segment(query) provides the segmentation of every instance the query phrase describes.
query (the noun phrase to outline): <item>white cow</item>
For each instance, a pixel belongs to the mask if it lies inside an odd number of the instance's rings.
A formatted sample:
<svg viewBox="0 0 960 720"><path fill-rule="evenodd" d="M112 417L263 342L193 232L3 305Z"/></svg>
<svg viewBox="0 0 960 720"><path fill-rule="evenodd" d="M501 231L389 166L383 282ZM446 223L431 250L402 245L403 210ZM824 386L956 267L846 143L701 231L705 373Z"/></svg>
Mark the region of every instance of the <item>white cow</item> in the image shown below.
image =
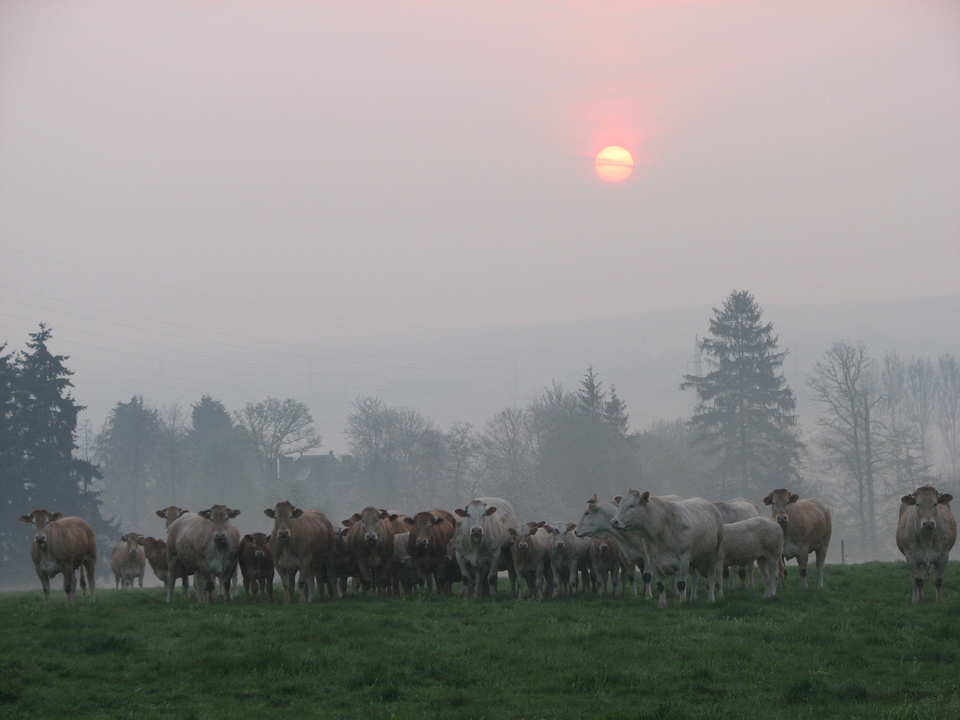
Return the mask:
<svg viewBox="0 0 960 720"><path fill-rule="evenodd" d="M772 597L776 595L779 567L783 550L783 533L778 523L771 518L765 517L753 517L736 522L724 524L718 573L722 573L729 566L746 566L756 562L764 582L764 597Z"/></svg>
<svg viewBox="0 0 960 720"><path fill-rule="evenodd" d="M652 577L646 565L646 553L643 540L639 533L615 528L610 523L619 510L619 497L616 503L599 502L595 495L587 502L587 507L580 520L575 531L577 537L588 538L609 537L616 541L624 576L624 586L629 582L633 597L637 597L636 568L639 567L644 588L644 596L648 599L652 598L651 581Z"/></svg>
<svg viewBox="0 0 960 720"><path fill-rule="evenodd" d="M923 601L924 571L932 572L936 593L936 602L942 604L942 578L949 559L949 553L955 543L957 531L956 522L949 507L952 496L946 493L940 493L930 486L923 486L902 498L896 538L898 548L906 558L913 582L913 603Z"/></svg>
<svg viewBox="0 0 960 720"><path fill-rule="evenodd" d="M482 497L471 500L464 508L458 508L454 511L459 518L455 526L454 543L457 558L463 577L463 592L465 597L471 590L474 597L481 597L488 590L495 596L497 591L497 574L504 551L510 540L509 530L518 528L513 506L502 498Z"/></svg>

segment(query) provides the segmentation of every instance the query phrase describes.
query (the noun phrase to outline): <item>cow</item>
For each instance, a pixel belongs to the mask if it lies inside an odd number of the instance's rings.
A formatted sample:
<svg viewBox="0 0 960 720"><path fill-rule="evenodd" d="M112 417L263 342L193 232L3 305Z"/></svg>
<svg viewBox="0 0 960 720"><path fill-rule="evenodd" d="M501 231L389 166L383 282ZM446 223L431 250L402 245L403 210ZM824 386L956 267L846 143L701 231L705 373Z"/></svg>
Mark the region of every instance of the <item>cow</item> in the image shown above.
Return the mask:
<svg viewBox="0 0 960 720"><path fill-rule="evenodd" d="M322 586L325 580L332 598L339 597L339 584L336 577L334 553L334 537L332 524L321 510L303 510L286 501L282 501L273 508L264 509L264 514L274 520L274 527L270 537L270 548L273 555L273 560L284 590L284 604L291 604L295 591L299 586L302 602L309 602L311 584L316 576L320 576L320 584L317 588L317 595L322 597Z"/></svg>
<svg viewBox="0 0 960 720"><path fill-rule="evenodd" d="M824 566L832 531L832 518L829 510L820 503L812 500L800 500L799 496L784 489L775 489L763 499L764 504L770 506L773 519L778 522L783 532L784 540L783 556L785 560L796 558L799 568L800 588L808 587L806 581L808 557L811 552L815 553L820 588L824 588Z"/></svg>
<svg viewBox="0 0 960 720"><path fill-rule="evenodd" d="M86 521L78 517L64 517L61 511L51 513L44 509L36 509L28 515L20 515L20 521L35 526L31 547L31 557L42 586L46 605L50 606L50 579L60 573L64 575L64 586L68 606L72 605L76 587L76 572L79 568L81 590L85 592L87 579L89 579L91 603L95 602L95 572L97 557L96 539L93 530Z"/></svg>
<svg viewBox="0 0 960 720"><path fill-rule="evenodd" d="M715 584L723 532L723 525L720 513L714 504L702 498L679 499L652 496L649 492L630 490L620 503L618 512L610 521L614 528L637 531L643 538L652 575L657 584L659 596L658 607L667 607L665 579L672 576L680 603L684 601L688 583L690 587L690 599L696 599L697 585L691 570L699 571L707 580L707 600L712 603L715 599Z"/></svg>
<svg viewBox="0 0 960 720"><path fill-rule="evenodd" d="M760 511L756 504L742 497L738 497L728 501L715 501L714 504L720 512L724 525L760 516ZM753 588L753 562L746 565L740 566L737 573L741 587L748 587ZM729 566L724 566L723 571L723 581L727 580Z"/></svg>
<svg viewBox="0 0 960 720"><path fill-rule="evenodd" d="M338 591L342 597L346 592L348 580L353 577L355 594L359 583L359 569L356 558L347 544L347 537L349 528L353 523L352 518L342 521L343 527L334 527L334 548L333 552L335 575L337 579Z"/></svg>
<svg viewBox="0 0 960 720"><path fill-rule="evenodd" d="M560 594L568 594L573 592L577 589L578 581L578 575L582 574L586 585L589 568L590 551L591 541L573 534L578 524L559 522L544 528L552 536L549 551L549 561L553 578Z"/></svg>
<svg viewBox="0 0 960 720"><path fill-rule="evenodd" d="M168 529L173 522L188 512L188 511L174 505L163 508L165 509L156 511L156 515L165 521L165 528Z"/></svg>
<svg viewBox="0 0 960 720"><path fill-rule="evenodd" d="M453 537L455 524L454 516L447 511L436 508L430 511L418 512L413 518L405 517L403 520L409 532L408 550L414 569L418 576L426 581L427 589L432 590L435 584L439 592L439 576L441 564L447 548Z"/></svg>
<svg viewBox="0 0 960 720"><path fill-rule="evenodd" d="M516 574L519 580L526 582L529 598L536 597L541 600L552 594L552 576L550 572L550 561L551 535L549 531L541 531L546 522L529 522L516 528L512 527L507 529L511 539L511 552ZM522 588L518 582L517 598L522 600Z"/></svg>
<svg viewBox="0 0 960 720"><path fill-rule="evenodd" d="M269 597L269 601L273 601L273 584L275 572L273 558L270 546L270 538L265 533L245 534L240 540L238 561L246 600L260 603L261 598Z"/></svg>
<svg viewBox="0 0 960 720"><path fill-rule="evenodd" d="M347 534L347 545L350 551L356 558L363 594L372 591L378 593L385 582L388 588L391 576L396 530L391 515L398 515L387 510L367 506L359 513L353 514Z"/></svg>
<svg viewBox="0 0 960 720"><path fill-rule="evenodd" d="M936 592L936 603L943 604L942 579L949 557L949 553L956 541L957 527L949 505L953 495L938 492L931 486L918 487L912 494L902 496L896 536L897 547L906 559L913 582L913 602L917 603L923 600L924 573L932 573Z"/></svg>
<svg viewBox="0 0 960 720"><path fill-rule="evenodd" d="M137 542L143 547L146 561L150 566L156 577L165 585L168 574L168 567L166 551L166 541L150 537L140 537ZM183 593L188 595L190 577L189 575L182 575Z"/></svg>
<svg viewBox="0 0 960 720"><path fill-rule="evenodd" d="M210 508L196 513L183 514L169 526L167 538L167 549L168 573L165 585L167 603L172 601L177 578L187 574L195 574L195 586L198 602L209 603L213 598L215 576L222 583L225 601L229 602L231 598L231 585L237 566L239 550L239 532L229 521L240 515L240 510L231 509L224 505L214 505Z"/></svg>
<svg viewBox="0 0 960 720"><path fill-rule="evenodd" d="M775 597L784 542L783 532L777 522L767 517L753 517L739 521L724 524L718 573L722 574L728 566L747 566L756 562L763 579L765 597Z"/></svg>
<svg viewBox="0 0 960 720"><path fill-rule="evenodd" d="M454 583L463 581L463 575L456 556L455 543L454 539L451 539L446 548L445 553L441 560L437 575L438 590L441 594L449 596L452 595L452 588Z"/></svg>
<svg viewBox="0 0 960 720"><path fill-rule="evenodd" d="M641 536L635 532L613 528L610 522L619 510L618 504L621 498L617 497L614 502L599 502L595 494L587 503L587 507L580 520L575 531L576 537L597 538L613 538L616 542L622 566L624 589L629 581L633 598L638 596L635 568L639 568L644 588L644 598L652 599L651 581L652 577L646 567L646 553Z"/></svg>
<svg viewBox="0 0 960 720"><path fill-rule="evenodd" d="M589 550L590 558L590 567L597 593L607 594L608 577L612 580L612 594L616 597L622 564L618 544L612 537L595 537L590 540Z"/></svg>
<svg viewBox="0 0 960 720"><path fill-rule="evenodd" d="M392 590L398 594L402 592L406 594L412 593L416 588L425 586L425 578L417 572L410 551L409 532L394 534L394 552L392 562Z"/></svg>
<svg viewBox="0 0 960 720"><path fill-rule="evenodd" d="M481 497L472 500L463 508L456 508L455 513L460 518L456 523L454 537L457 559L463 578L463 596L471 592L477 599L488 592L497 596L497 575L505 550L511 539L508 529L517 527L515 512L511 504L501 498ZM511 562L508 570L515 593L515 570L510 570Z"/></svg>
<svg viewBox="0 0 960 720"><path fill-rule="evenodd" d="M111 569L115 577L115 589L119 589L122 585L123 589L132 588L134 579L138 579L140 588L143 589L143 580L146 564L144 550L140 543L141 537L136 533L129 533L121 536L119 543L114 546L111 555Z"/></svg>

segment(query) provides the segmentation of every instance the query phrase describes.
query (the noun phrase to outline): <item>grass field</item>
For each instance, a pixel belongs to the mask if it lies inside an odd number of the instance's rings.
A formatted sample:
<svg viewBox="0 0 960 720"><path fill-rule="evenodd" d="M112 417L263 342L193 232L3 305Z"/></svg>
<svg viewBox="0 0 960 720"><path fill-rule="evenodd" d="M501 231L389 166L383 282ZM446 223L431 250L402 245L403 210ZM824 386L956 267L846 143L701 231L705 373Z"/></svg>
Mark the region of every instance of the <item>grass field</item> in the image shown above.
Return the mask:
<svg viewBox="0 0 960 720"><path fill-rule="evenodd" d="M355 598L304 605L251 606L242 601L202 607L182 597L166 606L160 589L127 592L101 591L94 607L83 600L69 610L60 590L51 609L45 609L39 591L0 595L0 717L21 718L280 718L623 718L960 718L960 573L955 563L945 576L946 605L911 607L909 577L903 562L827 567L827 590L798 589L795 567L778 599L762 600L760 590L734 592L710 607L703 601L659 611L653 601L579 597L540 602L505 598L479 601L421 595L399 599Z"/></svg>

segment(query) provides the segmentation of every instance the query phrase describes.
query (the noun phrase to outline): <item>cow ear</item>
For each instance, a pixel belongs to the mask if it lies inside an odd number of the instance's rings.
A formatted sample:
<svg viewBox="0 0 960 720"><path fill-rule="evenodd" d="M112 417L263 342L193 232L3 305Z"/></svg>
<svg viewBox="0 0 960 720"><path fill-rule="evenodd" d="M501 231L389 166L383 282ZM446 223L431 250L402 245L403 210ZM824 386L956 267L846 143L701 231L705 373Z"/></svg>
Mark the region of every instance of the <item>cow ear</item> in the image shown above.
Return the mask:
<svg viewBox="0 0 960 720"><path fill-rule="evenodd" d="M403 520L404 523L410 526L414 526L417 524L416 523L415 519L409 517L405 517Z"/></svg>
<svg viewBox="0 0 960 720"><path fill-rule="evenodd" d="M650 492L648 491L644 491L640 496L640 502L645 503L649 501L650 496Z"/></svg>
<svg viewBox="0 0 960 720"><path fill-rule="evenodd" d="M156 513L157 516L163 519L167 519L166 518L165 512L161 510L157 510Z"/></svg>
<svg viewBox="0 0 960 720"><path fill-rule="evenodd" d="M916 500L913 495L906 495L901 498L901 502L906 505L911 506L916 504Z"/></svg>
<svg viewBox="0 0 960 720"><path fill-rule="evenodd" d="M432 525L436 525L441 524L444 520L444 518L435 515L431 515L431 523Z"/></svg>
<svg viewBox="0 0 960 720"><path fill-rule="evenodd" d="M295 508L292 512L292 516L293 518L297 518L301 516L303 514L303 510L300 508Z"/></svg>
<svg viewBox="0 0 960 720"><path fill-rule="evenodd" d="M125 542L127 541L129 535L125 534L120 537L120 541Z"/></svg>
<svg viewBox="0 0 960 720"><path fill-rule="evenodd" d="M185 509L181 509L179 513L178 517L180 517L188 513L189 511Z"/></svg>
<svg viewBox="0 0 960 720"><path fill-rule="evenodd" d="M241 542L254 542L254 537L250 534L246 534L241 538Z"/></svg>
<svg viewBox="0 0 960 720"><path fill-rule="evenodd" d="M228 512L228 517L232 519L237 517L241 514L241 510L239 509L233 509Z"/></svg>
<svg viewBox="0 0 960 720"><path fill-rule="evenodd" d="M52 522L60 519L64 516L62 512L58 511L53 513L50 517L50 522Z"/></svg>
<svg viewBox="0 0 960 720"><path fill-rule="evenodd" d="M28 524L32 524L32 520L31 516L27 515L22 515L18 517L20 521Z"/></svg>
<svg viewBox="0 0 960 720"><path fill-rule="evenodd" d="M949 504L953 498L951 494L947 493L944 493L939 496L938 500L938 504Z"/></svg>
<svg viewBox="0 0 960 720"><path fill-rule="evenodd" d="M395 513L389 515L389 520L392 522L396 521L399 517L399 514Z"/></svg>
<svg viewBox="0 0 960 720"><path fill-rule="evenodd" d="M623 498L623 496L621 495L617 495L614 499L614 503L618 506ZM593 497L596 498L596 496Z"/></svg>
<svg viewBox="0 0 960 720"><path fill-rule="evenodd" d="M208 510L199 511L197 514L202 517L208 520L210 519L211 512L210 509L206 509Z"/></svg>
<svg viewBox="0 0 960 720"><path fill-rule="evenodd" d="M142 537L138 537L137 540L137 544L143 547L146 543L146 538Z"/></svg>
<svg viewBox="0 0 960 720"><path fill-rule="evenodd" d="M378 519L384 519L388 516L388 512L384 509L380 509L378 512Z"/></svg>
<svg viewBox="0 0 960 720"><path fill-rule="evenodd" d="M586 502L589 504L594 504L598 502L598 499L596 494L595 494Z"/></svg>
<svg viewBox="0 0 960 720"><path fill-rule="evenodd" d="M768 506L772 505L773 503L772 497L772 493L763 498L763 503Z"/></svg>
<svg viewBox="0 0 960 720"><path fill-rule="evenodd" d="M489 516L496 512L498 507L494 506L489 506L485 512L485 516Z"/></svg>
<svg viewBox="0 0 960 720"><path fill-rule="evenodd" d="M274 517L275 519L275 513L274 509L270 508L268 508L264 510L264 514L268 517L273 519Z"/></svg>
<svg viewBox="0 0 960 720"><path fill-rule="evenodd" d="M539 526L534 525L530 530L530 534L531 536L536 534L540 528Z"/></svg>
<svg viewBox="0 0 960 720"><path fill-rule="evenodd" d="M341 523L344 527L345 528L349 528L351 524L351 520L346 519L341 521Z"/></svg>
<svg viewBox="0 0 960 720"><path fill-rule="evenodd" d="M360 514L359 513L355 513L354 515L353 513L352 519L354 522L358 522L362 519Z"/></svg>
<svg viewBox="0 0 960 720"><path fill-rule="evenodd" d="M800 498L799 499L799 495L795 494L791 494L789 498L789 502L794 504L798 502Z"/></svg>
<svg viewBox="0 0 960 720"><path fill-rule="evenodd" d="M517 529L512 527L507 529L509 533L512 537L516 537L517 535Z"/></svg>
<svg viewBox="0 0 960 720"><path fill-rule="evenodd" d="M467 517L467 513L464 509L458 508L455 509L455 514L460 517L464 517L463 518Z"/></svg>
<svg viewBox="0 0 960 720"><path fill-rule="evenodd" d="M571 522L567 524L566 528L568 532L571 532L575 530L577 526L577 524Z"/></svg>

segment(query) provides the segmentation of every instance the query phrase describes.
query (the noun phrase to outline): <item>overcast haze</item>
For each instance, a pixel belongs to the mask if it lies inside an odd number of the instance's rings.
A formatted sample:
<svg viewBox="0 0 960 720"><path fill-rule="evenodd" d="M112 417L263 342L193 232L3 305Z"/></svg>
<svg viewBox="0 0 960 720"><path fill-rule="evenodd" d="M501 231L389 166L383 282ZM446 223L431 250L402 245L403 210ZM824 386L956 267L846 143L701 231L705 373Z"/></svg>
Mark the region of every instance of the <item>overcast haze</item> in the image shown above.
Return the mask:
<svg viewBox="0 0 960 720"><path fill-rule="evenodd" d="M395 385L365 385L354 369L382 358L371 350L342 353L358 337L389 354L390 338L428 331L551 325L720 304L732 289L748 289L764 308L960 296L960 4L953 2L63 2L3 1L0 13L0 336L16 349L41 320L53 325L55 350L70 355L78 400L99 411L133 394L191 404L208 391L234 409L270 394L308 399L315 414L345 418L353 396L390 393L412 405L430 379L404 373L410 353L394 363ZM623 145L638 159L634 176L616 186L597 179L592 158L607 144ZM682 327L680 344L692 350L695 327ZM530 383L549 383L550 367ZM300 385L280 382L294 372Z"/></svg>

